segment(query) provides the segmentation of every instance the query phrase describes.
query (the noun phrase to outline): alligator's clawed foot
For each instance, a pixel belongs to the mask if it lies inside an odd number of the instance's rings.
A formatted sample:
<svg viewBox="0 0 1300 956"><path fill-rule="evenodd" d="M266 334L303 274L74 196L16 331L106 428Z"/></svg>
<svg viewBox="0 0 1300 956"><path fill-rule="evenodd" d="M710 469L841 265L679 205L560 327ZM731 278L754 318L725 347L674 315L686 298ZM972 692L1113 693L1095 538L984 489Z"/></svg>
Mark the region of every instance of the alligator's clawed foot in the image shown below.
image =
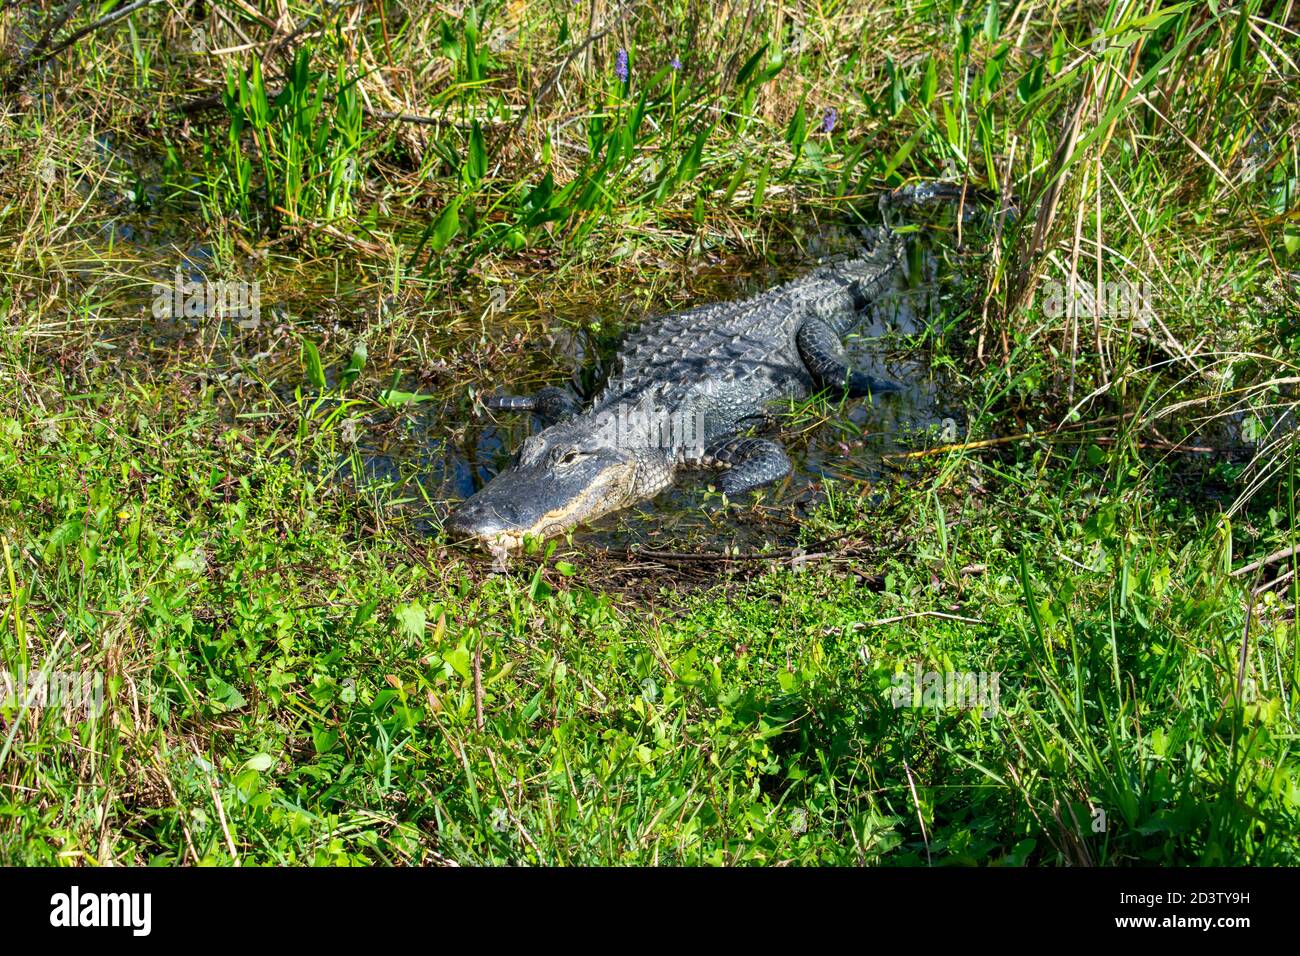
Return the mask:
<svg viewBox="0 0 1300 956"><path fill-rule="evenodd" d="M500 411L528 411L538 415L545 426L576 416L581 410L581 403L569 392L561 388L553 386L546 386L529 396L496 395L484 399L485 408Z"/></svg>
<svg viewBox="0 0 1300 956"><path fill-rule="evenodd" d="M727 469L718 480L718 488L730 498L778 481L792 473L793 466L784 449L774 441L758 438L733 438L711 450L708 459L711 463Z"/></svg>
<svg viewBox="0 0 1300 956"><path fill-rule="evenodd" d="M796 343L802 360L819 389L841 392L848 398L869 397L876 394L898 391L900 387L895 383L875 378L850 367L842 349L838 335L828 324L818 318L808 318L802 325L796 335Z"/></svg>

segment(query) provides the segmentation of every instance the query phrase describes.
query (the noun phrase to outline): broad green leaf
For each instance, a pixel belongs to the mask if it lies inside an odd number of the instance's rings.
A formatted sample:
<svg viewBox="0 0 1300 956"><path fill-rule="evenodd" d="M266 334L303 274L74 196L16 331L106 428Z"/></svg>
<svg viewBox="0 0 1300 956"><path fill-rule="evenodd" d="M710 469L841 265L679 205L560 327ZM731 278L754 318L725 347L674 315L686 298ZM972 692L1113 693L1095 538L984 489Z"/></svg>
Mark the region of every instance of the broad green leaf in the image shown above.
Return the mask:
<svg viewBox="0 0 1300 956"><path fill-rule="evenodd" d="M485 177L487 161L481 126L476 119L472 127L470 138L469 149L465 168L467 181L474 185L479 182Z"/></svg>
<svg viewBox="0 0 1300 956"><path fill-rule="evenodd" d="M444 661L460 676L464 679L468 679L471 673L470 666L471 655L466 646L462 644L443 655Z"/></svg>
<svg viewBox="0 0 1300 956"><path fill-rule="evenodd" d="M424 634L426 622L426 611L419 602L411 602L400 606L396 609L395 614L401 631L412 639L420 639Z"/></svg>
<svg viewBox="0 0 1300 956"><path fill-rule="evenodd" d="M309 382L318 389L324 389L326 385L326 380L319 352L315 344L308 340L304 340L302 349L305 371Z"/></svg>
<svg viewBox="0 0 1300 956"><path fill-rule="evenodd" d="M444 250L460 229L459 209L461 198L457 196L443 211L438 219L429 242L430 247L436 252Z"/></svg>
<svg viewBox="0 0 1300 956"><path fill-rule="evenodd" d="M260 753L246 760L244 767L261 773L270 769L274 766L276 762L275 758L268 754L264 753Z"/></svg>
<svg viewBox="0 0 1300 956"><path fill-rule="evenodd" d="M927 58L927 65L919 92L920 100L923 107L929 107L933 101L937 87L937 70L935 60L933 56Z"/></svg>
<svg viewBox="0 0 1300 956"><path fill-rule="evenodd" d="M379 403L386 407L397 407L432 401L434 396L392 389L385 389L379 395Z"/></svg>

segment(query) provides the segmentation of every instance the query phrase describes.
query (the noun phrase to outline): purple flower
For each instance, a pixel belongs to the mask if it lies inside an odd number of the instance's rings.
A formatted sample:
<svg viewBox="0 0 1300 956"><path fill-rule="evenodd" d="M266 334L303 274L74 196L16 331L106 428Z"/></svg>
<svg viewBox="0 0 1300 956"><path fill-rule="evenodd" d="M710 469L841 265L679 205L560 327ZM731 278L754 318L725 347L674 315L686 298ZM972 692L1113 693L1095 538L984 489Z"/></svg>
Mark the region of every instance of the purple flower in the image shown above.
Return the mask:
<svg viewBox="0 0 1300 956"><path fill-rule="evenodd" d="M621 82L627 83L629 75L629 59L626 49L620 48L617 53L614 72Z"/></svg>
<svg viewBox="0 0 1300 956"><path fill-rule="evenodd" d="M834 129L838 120L838 111L833 107L829 107L824 111L821 124L821 131L825 134L830 134Z"/></svg>
<svg viewBox="0 0 1300 956"><path fill-rule="evenodd" d="M680 59L677 55L674 55L671 60L669 66L675 71L679 71L682 67L682 63Z"/></svg>

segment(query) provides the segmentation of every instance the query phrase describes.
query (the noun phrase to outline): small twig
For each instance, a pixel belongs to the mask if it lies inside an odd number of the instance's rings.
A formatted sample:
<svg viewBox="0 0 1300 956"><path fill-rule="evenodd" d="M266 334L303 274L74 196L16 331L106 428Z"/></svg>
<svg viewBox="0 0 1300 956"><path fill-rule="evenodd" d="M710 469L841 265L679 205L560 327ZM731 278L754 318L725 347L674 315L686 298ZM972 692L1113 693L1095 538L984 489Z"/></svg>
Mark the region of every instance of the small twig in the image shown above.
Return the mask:
<svg viewBox="0 0 1300 956"><path fill-rule="evenodd" d="M1161 440L1140 440L1136 442L1136 448L1166 451L1171 453L1194 454L1212 454L1221 450L1210 446L1188 445L1160 439ZM1118 440L1114 438L1097 436L1087 439L1098 445L1111 445L1116 444Z"/></svg>
<svg viewBox="0 0 1300 956"><path fill-rule="evenodd" d="M1067 444L1086 440L1101 445L1108 445L1116 443L1116 439L1109 436L1093 436L1086 439L1059 439L1049 438L1049 432L1028 432L972 442L949 444L911 452L884 455L884 459L917 459L952 452L972 450L1003 445L1008 443L1036 438ZM1220 450L1209 446L1188 445L1159 440L1137 441L1139 448L1191 454L1210 454Z"/></svg>
<svg viewBox="0 0 1300 956"><path fill-rule="evenodd" d="M849 533L844 533L817 543L809 548L796 547L770 552L746 552L734 554L719 552L689 552L661 551L636 547L629 549L629 556L654 560L687 561L711 561L716 562L782 560L794 559L804 562L845 553L849 550L834 552L820 550L847 537Z"/></svg>
<svg viewBox="0 0 1300 956"><path fill-rule="evenodd" d="M954 452L961 452L1002 445L1017 441L1025 440L1045 436L1045 432L1027 432L1018 434L968 442L947 444L910 452L890 454L881 457L886 460L903 459L908 460L917 459Z"/></svg>
<svg viewBox="0 0 1300 956"><path fill-rule="evenodd" d="M520 834L536 854L539 863L544 863L546 859L540 848L533 839L511 807L509 798L501 781L499 772L493 751L486 747L485 752L488 757L492 770L494 782L502 798L502 806L510 820L514 823Z"/></svg>
<svg viewBox="0 0 1300 956"><path fill-rule="evenodd" d="M969 442L952 443L911 452L891 454L882 456L885 460L898 459L916 459L951 452L990 447L1033 438L1044 438L1055 433L1093 427L1125 420L1136 414L1131 412L1118 415L1110 415L1084 422L1063 423L1050 430L1022 433Z"/></svg>
<svg viewBox="0 0 1300 956"><path fill-rule="evenodd" d="M1268 565L1300 553L1300 543L1274 552L1231 572L1231 576L1235 577L1244 575Z"/></svg>
<svg viewBox="0 0 1300 956"><path fill-rule="evenodd" d="M103 16L92 23L74 32L40 56L33 56L19 66L6 82L6 91L12 91L17 87L31 70L48 62L84 37L125 17L143 8L164 1L162 0L135 0L137 1Z"/></svg>
<svg viewBox="0 0 1300 956"><path fill-rule="evenodd" d="M8 92L16 89L32 68L40 59L53 37L62 27L80 5L83 0L69 0L61 11L52 19L39 39L15 67L13 72L5 82L5 88Z"/></svg>
<svg viewBox="0 0 1300 956"><path fill-rule="evenodd" d="M1257 595L1286 582L1292 579L1295 575L1295 570L1293 569L1255 588L1253 593Z"/></svg>
<svg viewBox="0 0 1300 956"><path fill-rule="evenodd" d="M353 6L365 0L353 0L346 4L337 1L326 4L326 9L312 14L291 31L271 44L266 53L267 57L276 55L283 49L315 26L322 20L332 14L339 11L344 6Z"/></svg>
<svg viewBox="0 0 1300 956"><path fill-rule="evenodd" d="M927 863L932 866L932 860L927 833L912 772L906 760L904 760L903 765L916 811L927 856Z"/></svg>
<svg viewBox="0 0 1300 956"><path fill-rule="evenodd" d="M177 817L186 847L195 866L201 865L201 860L194 846L189 829L186 823L186 812L177 794L167 771L157 753L155 751L153 758L165 786L178 812Z"/></svg>
<svg viewBox="0 0 1300 956"><path fill-rule="evenodd" d="M861 631L871 627L875 627L917 618L930 617L970 624L981 625L987 624L983 619L930 610L926 610L889 617L867 622L856 622L838 630ZM833 629L827 633L834 633L836 629Z"/></svg>
<svg viewBox="0 0 1300 956"><path fill-rule="evenodd" d="M209 770L205 775L208 781L210 791L227 846L235 866L242 866L241 861L227 822L224 805L217 787L214 774ZM195 757L199 760L201 765L206 763L196 745L190 741Z"/></svg>
<svg viewBox="0 0 1300 956"><path fill-rule="evenodd" d="M382 121L407 123L417 125L440 126L461 126L457 121L452 121L437 117L426 116L408 113L402 113L383 110L367 110L363 108L363 112L370 116Z"/></svg>
<svg viewBox="0 0 1300 956"><path fill-rule="evenodd" d="M322 223L296 216L279 206L271 207L287 219L286 225L301 231L317 230L371 255L382 256L386 253L382 247L350 235L327 223Z"/></svg>

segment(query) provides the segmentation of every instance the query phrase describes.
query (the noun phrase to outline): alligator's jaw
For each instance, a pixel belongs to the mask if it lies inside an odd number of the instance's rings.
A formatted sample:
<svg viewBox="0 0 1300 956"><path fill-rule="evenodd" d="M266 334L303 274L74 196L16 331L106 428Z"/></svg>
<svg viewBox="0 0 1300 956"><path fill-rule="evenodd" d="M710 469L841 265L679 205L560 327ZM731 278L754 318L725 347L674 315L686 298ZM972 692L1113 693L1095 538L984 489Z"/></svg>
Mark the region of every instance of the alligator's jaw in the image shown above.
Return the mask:
<svg viewBox="0 0 1300 956"><path fill-rule="evenodd" d="M518 465L503 472L463 503L448 517L447 528L454 539L473 542L498 555L522 549L529 538L541 540L560 536L583 524L641 500L636 493L637 462L631 455L613 453L593 456L568 468L546 461Z"/></svg>

